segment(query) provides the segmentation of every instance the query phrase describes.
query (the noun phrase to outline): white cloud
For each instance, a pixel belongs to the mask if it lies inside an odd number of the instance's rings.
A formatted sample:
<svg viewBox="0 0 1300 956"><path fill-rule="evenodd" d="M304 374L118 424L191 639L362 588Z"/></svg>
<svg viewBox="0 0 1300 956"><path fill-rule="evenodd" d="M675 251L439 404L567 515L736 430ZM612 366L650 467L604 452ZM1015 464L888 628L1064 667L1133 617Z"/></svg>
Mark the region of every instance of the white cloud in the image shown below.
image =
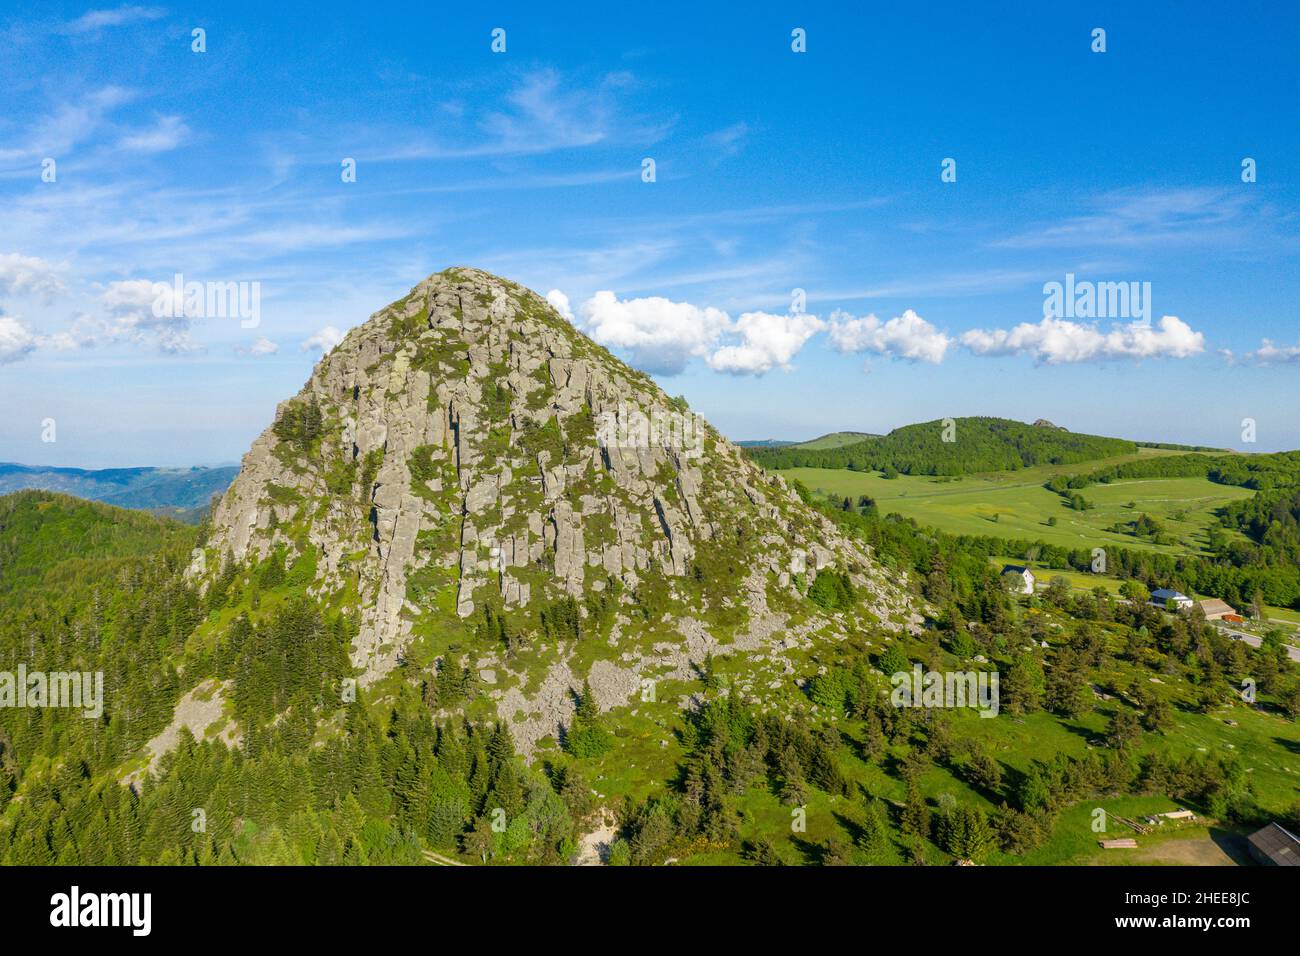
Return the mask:
<svg viewBox="0 0 1300 956"><path fill-rule="evenodd" d="M77 314L70 330L57 332L42 339L40 343L41 347L57 351L66 351L83 348L94 348L112 339L111 331L103 320L83 313Z"/></svg>
<svg viewBox="0 0 1300 956"><path fill-rule="evenodd" d="M251 346L236 346L235 350L238 354L256 357L266 355L276 354L279 350L278 344L264 337L258 337Z"/></svg>
<svg viewBox="0 0 1300 956"><path fill-rule="evenodd" d="M104 331L109 339L152 343L167 354L182 354L198 351L202 348L188 335L201 303L178 301L172 284L141 279L110 281L102 295L102 303L116 321Z"/></svg>
<svg viewBox="0 0 1300 956"><path fill-rule="evenodd" d="M1278 346L1268 339L1263 339L1260 348L1252 352L1246 353L1244 359L1263 365L1288 364L1295 364L1300 363L1300 344L1293 346ZM1231 352L1228 356L1231 362Z"/></svg>
<svg viewBox="0 0 1300 956"><path fill-rule="evenodd" d="M546 301L561 315L566 319L572 322L574 318L569 299L567 295L558 289L553 289L546 293Z"/></svg>
<svg viewBox="0 0 1300 956"><path fill-rule="evenodd" d="M118 319L117 328L123 334L150 328L179 325L187 329L192 318L197 317L197 301L190 301L188 310L183 297L177 298L173 284L143 279L110 281L102 295L104 307Z"/></svg>
<svg viewBox="0 0 1300 956"><path fill-rule="evenodd" d="M812 336L826 327L825 323L816 316L803 313L793 313L782 315L760 312L743 313L736 322L734 330L743 339L740 344L723 346L707 357L707 364L714 370L728 373L761 375L777 367L788 370L792 360Z"/></svg>
<svg viewBox="0 0 1300 956"><path fill-rule="evenodd" d="M26 256L15 253L0 254L0 294L37 294L48 300L65 291L59 268L39 258Z"/></svg>
<svg viewBox="0 0 1300 956"><path fill-rule="evenodd" d="M38 342L36 336L17 319L9 316L0 315L0 365L11 363L24 358L37 347Z"/></svg>
<svg viewBox="0 0 1300 956"><path fill-rule="evenodd" d="M137 6L122 6L111 10L92 10L78 18L63 25L58 32L70 34L78 34L96 31L108 27L122 26L130 23L160 19L166 12L160 8Z"/></svg>
<svg viewBox="0 0 1300 956"><path fill-rule="evenodd" d="M832 314L829 336L833 347L841 353L871 352L882 355L914 361L923 361L936 364L942 362L952 339L910 309L899 316L882 323L874 314L859 318L838 311Z"/></svg>
<svg viewBox="0 0 1300 956"><path fill-rule="evenodd" d="M160 293L166 297L166 302L170 303L172 299L172 285L156 283L147 279L134 279L130 280L118 280L108 283L102 296L103 303L110 312L132 316L142 312L152 313L153 303ZM160 286L155 293L155 285Z"/></svg>
<svg viewBox="0 0 1300 956"><path fill-rule="evenodd" d="M602 345L627 351L634 365L655 372L674 374L682 371L690 358L706 356L730 326L729 316L721 310L655 297L619 300L612 291L599 291L581 306L584 331Z"/></svg>
<svg viewBox="0 0 1300 956"><path fill-rule="evenodd" d="M302 342L300 346L300 351L309 351L316 350L326 353L330 351L342 341L344 337L342 332L334 326L326 326L319 331Z"/></svg>
<svg viewBox="0 0 1300 956"><path fill-rule="evenodd" d="M1157 326L1137 322L1113 326L1109 332L1103 332L1093 325L1046 317L1037 323L1023 323L1011 329L973 329L961 335L961 343L976 355L1030 355L1043 365L1112 360L1138 360L1148 358L1185 358L1204 351L1204 335L1174 316L1163 316Z"/></svg>
<svg viewBox="0 0 1300 956"><path fill-rule="evenodd" d="M203 346L193 340L186 331L173 327L166 327L159 330L156 337L156 344L161 352L177 355L203 351Z"/></svg>

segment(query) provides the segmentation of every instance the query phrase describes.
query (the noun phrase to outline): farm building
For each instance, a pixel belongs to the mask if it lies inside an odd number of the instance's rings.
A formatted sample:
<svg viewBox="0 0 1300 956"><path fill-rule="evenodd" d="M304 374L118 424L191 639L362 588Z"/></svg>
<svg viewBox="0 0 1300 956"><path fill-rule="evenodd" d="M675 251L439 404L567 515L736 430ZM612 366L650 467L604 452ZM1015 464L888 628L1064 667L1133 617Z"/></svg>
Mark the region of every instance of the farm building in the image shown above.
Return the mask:
<svg viewBox="0 0 1300 956"><path fill-rule="evenodd" d="M1275 822L1250 835L1248 841L1251 854L1260 863L1266 865L1293 866L1300 865L1300 839Z"/></svg>
<svg viewBox="0 0 1300 956"><path fill-rule="evenodd" d="M1193 604L1193 600L1177 590L1165 588L1160 588L1151 592L1149 604L1162 609L1167 607L1169 601L1173 601L1176 608L1180 611L1190 609Z"/></svg>
<svg viewBox="0 0 1300 956"><path fill-rule="evenodd" d="M1006 565L1001 572L1001 576L1004 581L1011 577L1018 594L1033 594L1035 589L1035 577L1031 570L1024 566Z"/></svg>
<svg viewBox="0 0 1300 956"><path fill-rule="evenodd" d="M1222 600L1211 598L1197 602L1207 620L1213 620L1242 621L1241 617L1236 610Z"/></svg>

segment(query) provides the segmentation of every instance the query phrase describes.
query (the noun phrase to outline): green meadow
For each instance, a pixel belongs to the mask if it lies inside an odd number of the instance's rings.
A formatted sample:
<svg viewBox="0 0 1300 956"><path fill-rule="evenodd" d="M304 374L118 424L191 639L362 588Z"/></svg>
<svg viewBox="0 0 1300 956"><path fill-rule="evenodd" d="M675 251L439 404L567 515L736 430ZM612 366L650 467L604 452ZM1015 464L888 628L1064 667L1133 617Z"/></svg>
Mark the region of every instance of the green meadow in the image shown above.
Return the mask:
<svg viewBox="0 0 1300 956"><path fill-rule="evenodd" d="M1216 523L1215 511L1226 503L1250 497L1254 493L1247 488L1217 484L1203 478L1171 478L1141 479L1094 485L1080 492L1095 507L1085 511L1074 511L1063 498L1043 486L1054 475L1075 474L1164 452L1143 449L1140 455L1101 460L1083 465L1042 466L1015 471L955 477L907 476L886 479L879 473L837 469L793 468L781 473L799 480L815 492L851 496L867 495L876 500L882 514L897 513L948 533L1036 540L1072 548L1115 547L1171 553L1205 553L1207 528ZM1173 541L1163 544L1108 529L1118 523L1131 521L1145 513L1161 523Z"/></svg>

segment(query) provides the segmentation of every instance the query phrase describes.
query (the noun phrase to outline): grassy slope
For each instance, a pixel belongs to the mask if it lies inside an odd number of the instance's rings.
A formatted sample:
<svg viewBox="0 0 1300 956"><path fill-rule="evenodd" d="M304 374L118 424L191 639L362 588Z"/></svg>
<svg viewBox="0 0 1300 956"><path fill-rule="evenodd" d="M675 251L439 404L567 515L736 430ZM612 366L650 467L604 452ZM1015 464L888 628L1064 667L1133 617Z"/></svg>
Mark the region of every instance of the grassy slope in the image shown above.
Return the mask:
<svg viewBox="0 0 1300 956"><path fill-rule="evenodd" d="M797 468L782 472L818 492L855 496L865 494L876 500L882 513L895 512L950 533L1037 540L1072 547L1112 546L1177 553L1203 550L1205 529L1215 521L1213 512L1227 502L1251 497L1253 491L1197 478L1149 479L1117 482L1085 488L1082 495L1097 507L1080 513L1069 508L1062 498L1042 486L1053 475L1078 473L1079 464L1038 467L950 479L914 476L885 479L878 474L834 469ZM1118 522L1131 520L1144 512L1157 519L1181 542L1174 545L1156 545L1139 538L1104 530ZM1172 452L1144 448L1140 453L1092 462L1098 467ZM1185 509L1184 520L1173 520L1172 513ZM1056 527L1046 525L1049 515L1057 518ZM1132 510L1123 507L1131 501L1135 506Z"/></svg>
<svg viewBox="0 0 1300 956"><path fill-rule="evenodd" d="M1278 812L1293 803L1300 774L1300 724L1238 704L1202 714L1174 706L1174 725L1166 734L1145 734L1140 751L1160 750L1175 755L1238 751L1248 769L1261 805ZM1159 861L1160 848L1170 840L1207 841L1211 834L1239 843L1240 836L1209 820L1173 826L1137 838L1142 850L1130 856L1100 848L1098 839L1136 835L1112 818L1106 834L1093 833L1091 811L1097 806L1129 818L1176 809L1181 805L1164 796L1119 796L1082 801L1062 812L1050 840L1024 857L995 852L985 862L992 865L1102 864L1117 865ZM1042 711L1017 718L1005 712L995 719L980 718L971 710L952 711L954 738L979 737L987 741L996 759L1011 771L1024 771L1033 760L1051 760L1058 752L1080 757L1107 731L1118 702L1097 700L1095 710L1078 718L1064 718ZM739 798L743 839L765 833L788 863L816 862L818 845L832 835L851 845L862 816L862 802L809 789L806 833L790 832L791 810L773 793L753 788ZM846 774L867 791L897 806L905 799L905 784L875 764L860 760L852 743L839 754ZM944 793L993 813L1000 798L994 799L935 764L920 777L921 791L932 801ZM636 752L656 778L680 755L675 742L664 750L646 748ZM704 847L681 862L694 865L736 863L734 852ZM1117 660L1104 675L1121 680L1151 673ZM649 793L639 772L631 767L622 783L632 792ZM1187 688L1183 683L1162 685L1161 693L1178 702ZM861 735L862 724L841 721L841 729L854 741ZM930 864L950 862L937 848L927 844ZM899 745L888 752L900 758L907 750Z"/></svg>
<svg viewBox="0 0 1300 956"><path fill-rule="evenodd" d="M880 437L875 434L852 431L842 431L829 433L808 441L797 443L789 447L804 449L812 449L835 448L853 444L869 438Z"/></svg>

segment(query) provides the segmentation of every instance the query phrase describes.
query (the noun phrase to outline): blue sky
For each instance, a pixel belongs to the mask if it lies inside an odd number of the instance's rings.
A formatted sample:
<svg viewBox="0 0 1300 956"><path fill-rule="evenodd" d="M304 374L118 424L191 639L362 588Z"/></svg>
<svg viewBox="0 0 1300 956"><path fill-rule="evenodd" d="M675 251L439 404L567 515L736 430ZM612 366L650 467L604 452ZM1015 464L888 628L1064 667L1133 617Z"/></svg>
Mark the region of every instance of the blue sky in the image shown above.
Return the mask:
<svg viewBox="0 0 1300 956"><path fill-rule="evenodd" d="M308 376L322 344L447 265L478 265L563 299L578 325L642 367L734 438L805 437L836 429L879 431L935 417L986 414L1049 419L1078 431L1263 450L1300 447L1300 126L1296 119L1298 21L1277 5L1247 3L1191 14L1185 4L1026 4L987 12L968 4L900 5L863 12L828 4L756 4L744 16L699 5L576 6L563 18L537 5L319 5L311 15L257 4L0 7L0 403L0 460L84 466L234 462ZM258 283L261 321L152 315L143 291L180 273L189 281ZM1080 282L1150 282L1150 316L1044 317L1044 285L1070 275ZM1258 443L1242 445L1241 420L1256 419ZM1242 182L1244 158L1256 160L1257 182ZM806 30L806 53L791 50L793 29ZM193 29L205 30L206 52L191 51ZM341 181L345 158L356 160L356 182ZM506 30L505 53L490 49L496 27ZM956 182L942 182L941 164L956 160ZM1106 29L1104 54L1091 51L1096 27ZM57 441L42 442L44 420L57 422ZM806 290L806 309L792 311L792 289ZM643 182L643 159L655 160L655 182Z"/></svg>

